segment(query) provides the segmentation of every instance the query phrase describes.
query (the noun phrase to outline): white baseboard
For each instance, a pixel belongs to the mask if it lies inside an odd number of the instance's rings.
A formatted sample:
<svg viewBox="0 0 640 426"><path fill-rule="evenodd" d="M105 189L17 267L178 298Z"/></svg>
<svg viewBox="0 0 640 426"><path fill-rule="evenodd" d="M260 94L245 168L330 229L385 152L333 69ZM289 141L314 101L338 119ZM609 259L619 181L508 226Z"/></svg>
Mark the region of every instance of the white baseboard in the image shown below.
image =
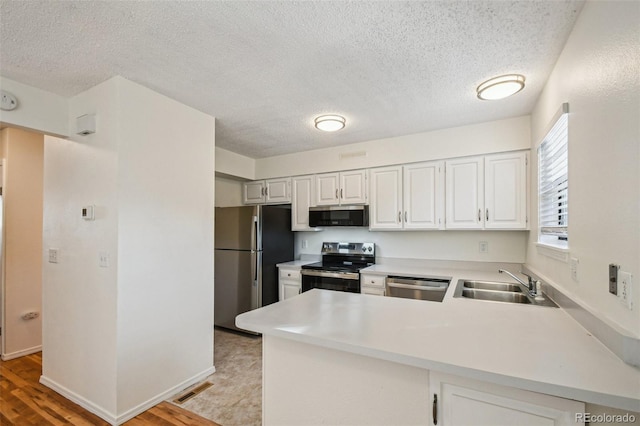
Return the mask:
<svg viewBox="0 0 640 426"><path fill-rule="evenodd" d="M179 392L203 380L207 377L215 372L215 367L213 366L197 374L160 394L146 401L118 416L116 425L119 425L133 418L139 414L149 409Z"/></svg>
<svg viewBox="0 0 640 426"><path fill-rule="evenodd" d="M207 377L215 372L215 367L212 366L201 372L140 404L124 413L120 415L113 414L63 386L43 375L40 378L40 383L50 388L90 412L96 415L106 421L110 424L116 426L122 424L186 388L203 380Z"/></svg>
<svg viewBox="0 0 640 426"><path fill-rule="evenodd" d="M2 354L0 358L4 361L6 361L24 356L39 352L42 350L42 345L39 345L34 347L14 352L7 354Z"/></svg>
<svg viewBox="0 0 640 426"><path fill-rule="evenodd" d="M99 406L52 380L41 374L40 383L46 386L73 402L79 405L83 408L103 419L112 425L116 425L116 416Z"/></svg>

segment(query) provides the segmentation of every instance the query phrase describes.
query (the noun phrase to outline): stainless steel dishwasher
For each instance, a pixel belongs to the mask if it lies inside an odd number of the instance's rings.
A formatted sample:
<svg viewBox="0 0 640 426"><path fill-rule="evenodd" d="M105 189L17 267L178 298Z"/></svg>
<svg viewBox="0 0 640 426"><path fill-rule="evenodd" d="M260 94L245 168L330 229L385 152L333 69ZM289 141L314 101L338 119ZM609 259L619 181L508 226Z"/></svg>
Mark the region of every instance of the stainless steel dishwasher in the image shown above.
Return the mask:
<svg viewBox="0 0 640 426"><path fill-rule="evenodd" d="M442 278L392 276L388 276L386 282L386 296L423 300L430 301L442 302L445 294L450 283L450 279Z"/></svg>

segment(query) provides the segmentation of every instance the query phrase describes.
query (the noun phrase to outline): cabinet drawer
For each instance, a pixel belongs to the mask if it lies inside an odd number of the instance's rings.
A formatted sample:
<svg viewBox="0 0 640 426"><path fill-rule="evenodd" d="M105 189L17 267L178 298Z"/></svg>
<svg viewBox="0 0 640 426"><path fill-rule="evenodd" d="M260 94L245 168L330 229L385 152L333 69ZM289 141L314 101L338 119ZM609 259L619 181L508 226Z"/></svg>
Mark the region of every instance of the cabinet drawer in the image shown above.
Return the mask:
<svg viewBox="0 0 640 426"><path fill-rule="evenodd" d="M361 286L361 294L365 294L381 296L385 296L386 293L384 288L374 287L365 286Z"/></svg>
<svg viewBox="0 0 640 426"><path fill-rule="evenodd" d="M279 277L282 279L296 280L300 279L301 275L299 269L287 269L281 268L279 271Z"/></svg>
<svg viewBox="0 0 640 426"><path fill-rule="evenodd" d="M362 275L361 278L361 285L369 287L373 287L384 288L385 286L385 281L386 277L385 276L373 275Z"/></svg>

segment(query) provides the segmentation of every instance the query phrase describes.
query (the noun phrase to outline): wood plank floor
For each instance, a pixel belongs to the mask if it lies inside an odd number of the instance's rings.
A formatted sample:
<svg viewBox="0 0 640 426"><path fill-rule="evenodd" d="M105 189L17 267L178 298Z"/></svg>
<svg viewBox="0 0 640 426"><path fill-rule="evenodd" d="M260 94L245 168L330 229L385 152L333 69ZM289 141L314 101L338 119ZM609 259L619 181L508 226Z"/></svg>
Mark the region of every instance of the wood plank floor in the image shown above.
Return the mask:
<svg viewBox="0 0 640 426"><path fill-rule="evenodd" d="M39 383L42 369L42 352L7 361L0 361L0 425L65 425L108 426L108 423L45 386ZM194 425L221 426L213 422L165 401L125 423L125 426Z"/></svg>

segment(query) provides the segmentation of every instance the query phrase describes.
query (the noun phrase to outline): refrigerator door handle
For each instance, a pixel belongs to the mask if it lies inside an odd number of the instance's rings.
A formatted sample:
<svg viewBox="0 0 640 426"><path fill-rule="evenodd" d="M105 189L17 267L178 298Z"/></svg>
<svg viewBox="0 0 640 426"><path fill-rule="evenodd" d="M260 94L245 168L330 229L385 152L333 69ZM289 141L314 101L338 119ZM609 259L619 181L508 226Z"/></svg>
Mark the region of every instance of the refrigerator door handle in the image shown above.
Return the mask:
<svg viewBox="0 0 640 426"><path fill-rule="evenodd" d="M262 274L261 270L262 258L262 251L257 251L253 253L254 262L252 262L253 282L253 298L252 309L256 309L262 307Z"/></svg>

